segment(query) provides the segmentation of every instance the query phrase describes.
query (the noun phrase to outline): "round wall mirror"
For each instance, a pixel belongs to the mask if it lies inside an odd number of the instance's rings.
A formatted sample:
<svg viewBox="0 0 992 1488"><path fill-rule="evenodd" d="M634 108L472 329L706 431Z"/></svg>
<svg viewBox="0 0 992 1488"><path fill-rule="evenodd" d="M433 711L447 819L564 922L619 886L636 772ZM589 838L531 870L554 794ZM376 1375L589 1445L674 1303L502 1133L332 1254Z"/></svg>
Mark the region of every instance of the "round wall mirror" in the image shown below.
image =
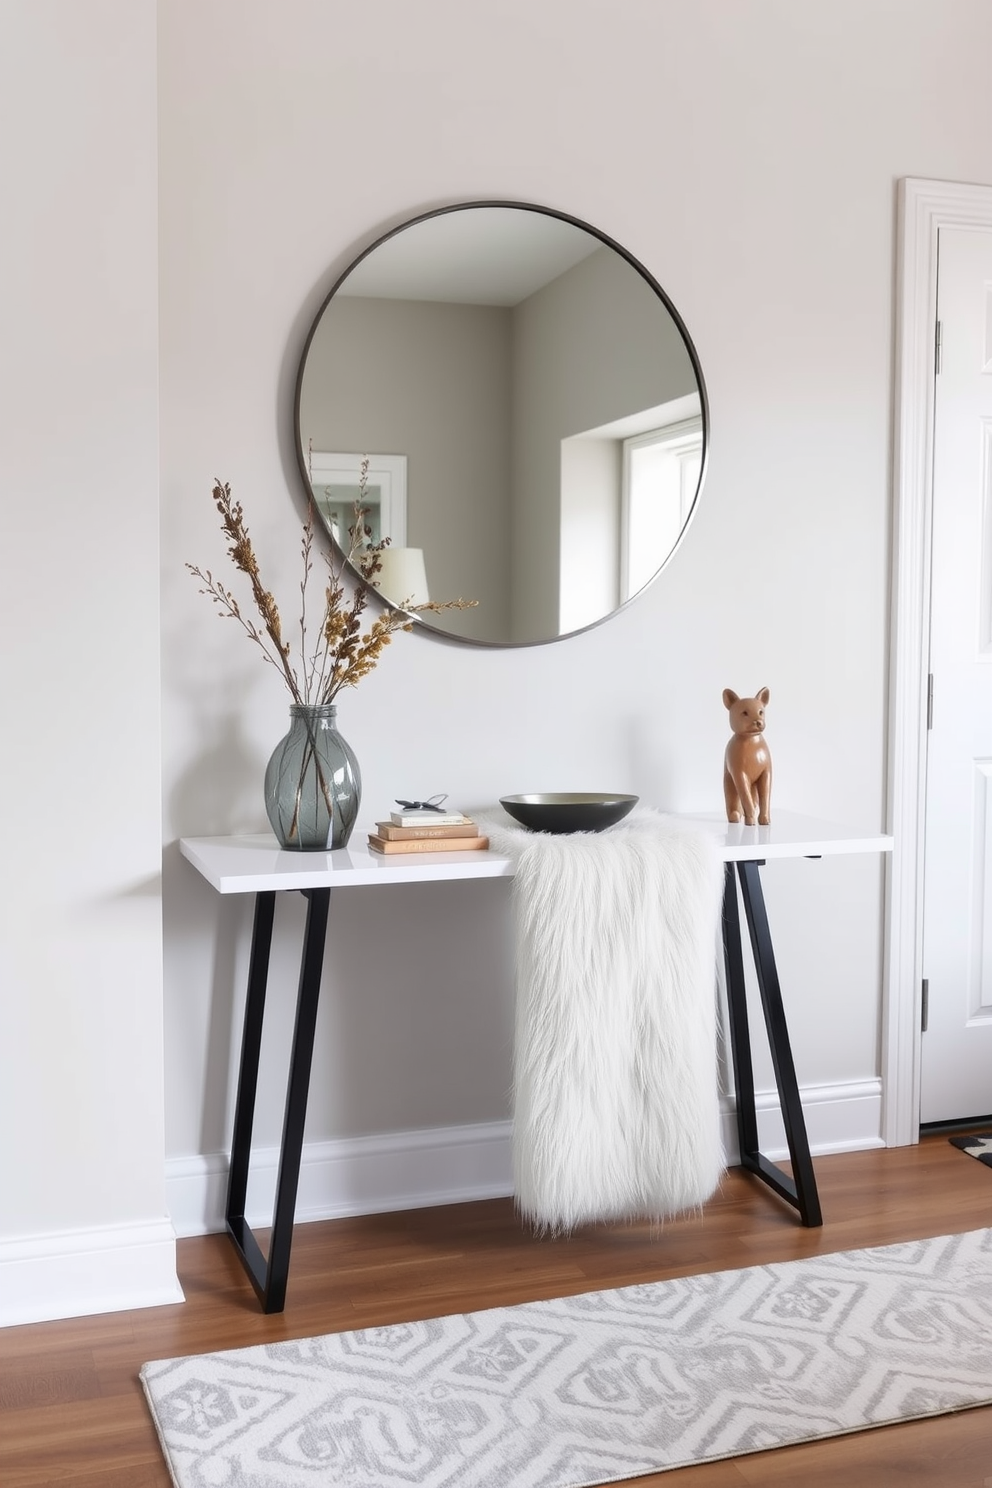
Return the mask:
<svg viewBox="0 0 992 1488"><path fill-rule="evenodd" d="M418 217L386 235L359 256L332 288L310 331L297 380L295 424L301 473L332 539L347 552L362 461L368 459L365 497L375 538L391 538L379 589L387 600L471 598L477 607L431 615L417 626L471 643L503 646L542 643L585 629L609 616L651 582L673 556L698 498L706 456L707 405L699 361L679 315L652 276L613 240L567 215L525 204L488 202L453 206Z"/></svg>

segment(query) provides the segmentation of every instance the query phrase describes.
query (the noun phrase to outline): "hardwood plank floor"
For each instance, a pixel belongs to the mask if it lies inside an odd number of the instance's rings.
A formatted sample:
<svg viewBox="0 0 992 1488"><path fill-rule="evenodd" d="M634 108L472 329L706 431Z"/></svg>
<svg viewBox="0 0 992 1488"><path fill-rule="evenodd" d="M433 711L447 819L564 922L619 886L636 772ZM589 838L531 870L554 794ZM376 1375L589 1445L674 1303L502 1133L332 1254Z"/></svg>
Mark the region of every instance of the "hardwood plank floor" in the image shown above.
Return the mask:
<svg viewBox="0 0 992 1488"><path fill-rule="evenodd" d="M703 1213L654 1230L645 1225L585 1228L566 1240L538 1239L521 1228L507 1200L303 1225L297 1228L286 1312L265 1318L225 1236L213 1235L179 1242L179 1268L186 1304L0 1330L0 1485L14 1488L169 1488L170 1480L138 1380L139 1366L149 1360L448 1313L977 1228L992 1224L992 1170L952 1148L944 1137L928 1137L917 1147L832 1156L815 1160L826 1223L809 1231L762 1185L733 1169ZM992 1488L992 1411L991 1407L632 1480L642 1488L787 1488Z"/></svg>

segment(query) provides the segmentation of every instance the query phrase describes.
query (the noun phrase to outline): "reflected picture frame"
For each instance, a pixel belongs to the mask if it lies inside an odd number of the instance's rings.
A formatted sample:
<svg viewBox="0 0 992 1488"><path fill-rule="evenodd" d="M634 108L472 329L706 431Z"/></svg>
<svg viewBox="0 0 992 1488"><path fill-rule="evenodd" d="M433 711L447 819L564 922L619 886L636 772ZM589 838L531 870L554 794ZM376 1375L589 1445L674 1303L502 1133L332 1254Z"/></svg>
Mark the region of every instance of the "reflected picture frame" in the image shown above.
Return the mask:
<svg viewBox="0 0 992 1488"><path fill-rule="evenodd" d="M359 483L363 461L369 460L363 505L369 509L367 524L372 530L371 541L376 542L387 536L394 547L405 547L407 526L407 459L406 455L323 451L311 450L309 454L309 475L316 509L338 547L347 555L350 547L349 530L353 523L355 502L361 494Z"/></svg>

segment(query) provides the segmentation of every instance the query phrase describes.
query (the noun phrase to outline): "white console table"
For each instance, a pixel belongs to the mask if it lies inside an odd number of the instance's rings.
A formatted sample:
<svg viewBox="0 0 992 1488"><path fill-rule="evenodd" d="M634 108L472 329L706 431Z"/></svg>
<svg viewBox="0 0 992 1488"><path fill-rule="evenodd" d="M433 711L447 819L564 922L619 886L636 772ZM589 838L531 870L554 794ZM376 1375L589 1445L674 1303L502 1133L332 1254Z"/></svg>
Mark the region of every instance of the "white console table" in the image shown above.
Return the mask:
<svg viewBox="0 0 992 1488"><path fill-rule="evenodd" d="M266 1313L284 1308L330 896L332 889L513 876L513 862L490 851L378 856L365 845L365 831L356 830L354 845L336 851L300 853L281 850L271 835L181 839L182 856L221 894L255 894L255 909L226 1213L227 1228ZM678 821L713 833L725 863L723 933L741 1164L796 1208L804 1225L820 1225L822 1218L758 869L765 860L891 851L889 835L862 833L787 812L777 812L771 827L729 825L720 816L677 816ZM266 1260L245 1218L252 1132L276 893L303 892L308 903L272 1232ZM737 886L739 881L790 1154L791 1176L767 1159L759 1149Z"/></svg>

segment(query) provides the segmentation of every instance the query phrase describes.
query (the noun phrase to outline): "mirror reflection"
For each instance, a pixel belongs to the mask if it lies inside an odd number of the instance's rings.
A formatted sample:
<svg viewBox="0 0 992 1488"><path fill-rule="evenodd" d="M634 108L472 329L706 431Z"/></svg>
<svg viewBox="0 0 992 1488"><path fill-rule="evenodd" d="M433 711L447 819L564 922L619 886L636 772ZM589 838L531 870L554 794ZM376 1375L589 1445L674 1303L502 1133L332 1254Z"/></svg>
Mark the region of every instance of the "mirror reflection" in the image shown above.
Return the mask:
<svg viewBox="0 0 992 1488"><path fill-rule="evenodd" d="M297 386L296 413L300 466L331 537L346 550L362 460L369 457L366 496L374 537L389 534L395 560L381 582L383 595L398 603L410 596L394 588L415 580L420 597L477 599L476 608L430 616L424 627L480 644L514 645L548 641L598 623L652 581L677 547L697 499L705 455L706 401L695 353L678 316L655 281L618 246L575 220L534 207L482 202L442 210L407 224L373 246L338 280L316 320L304 353Z"/></svg>

